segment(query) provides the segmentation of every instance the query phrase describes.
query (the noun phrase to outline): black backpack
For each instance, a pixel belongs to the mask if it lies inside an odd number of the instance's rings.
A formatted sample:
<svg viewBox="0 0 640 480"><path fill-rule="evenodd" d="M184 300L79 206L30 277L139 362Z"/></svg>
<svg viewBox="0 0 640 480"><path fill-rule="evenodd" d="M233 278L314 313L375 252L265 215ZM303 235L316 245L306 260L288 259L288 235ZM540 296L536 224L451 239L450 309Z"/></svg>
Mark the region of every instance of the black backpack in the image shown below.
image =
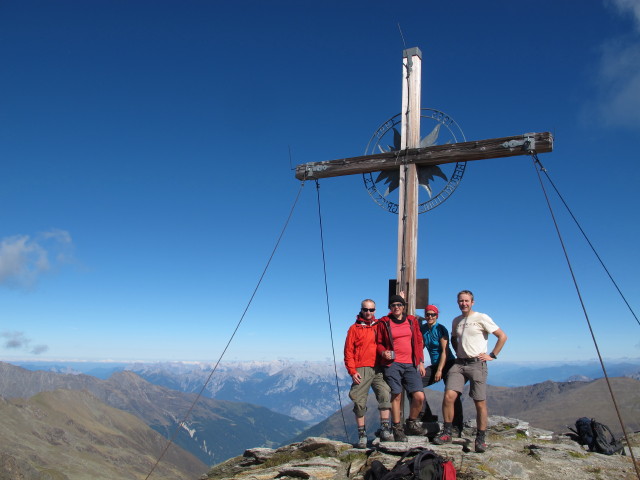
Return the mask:
<svg viewBox="0 0 640 480"><path fill-rule="evenodd" d="M615 438L608 426L587 417L581 417L575 423L575 429L569 428L577 435L577 441L582 445L588 446L590 451L610 455L621 452L623 448L622 443Z"/></svg>
<svg viewBox="0 0 640 480"><path fill-rule="evenodd" d="M446 460L435 452L423 447L416 447L405 452L392 469L388 470L380 461L374 460L365 475L365 480L442 480L443 476L443 465ZM407 459L410 456L415 454L415 457Z"/></svg>

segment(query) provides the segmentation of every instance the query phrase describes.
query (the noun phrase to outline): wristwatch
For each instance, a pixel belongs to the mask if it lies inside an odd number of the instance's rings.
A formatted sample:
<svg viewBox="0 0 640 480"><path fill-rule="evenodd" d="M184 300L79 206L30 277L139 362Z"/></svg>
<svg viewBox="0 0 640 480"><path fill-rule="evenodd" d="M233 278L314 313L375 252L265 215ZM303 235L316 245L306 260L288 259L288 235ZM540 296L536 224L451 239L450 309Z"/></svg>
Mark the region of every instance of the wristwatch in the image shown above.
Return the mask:
<svg viewBox="0 0 640 480"><path fill-rule="evenodd" d="M497 356L492 352L488 355L495 360L496 358L497 360Z"/></svg>

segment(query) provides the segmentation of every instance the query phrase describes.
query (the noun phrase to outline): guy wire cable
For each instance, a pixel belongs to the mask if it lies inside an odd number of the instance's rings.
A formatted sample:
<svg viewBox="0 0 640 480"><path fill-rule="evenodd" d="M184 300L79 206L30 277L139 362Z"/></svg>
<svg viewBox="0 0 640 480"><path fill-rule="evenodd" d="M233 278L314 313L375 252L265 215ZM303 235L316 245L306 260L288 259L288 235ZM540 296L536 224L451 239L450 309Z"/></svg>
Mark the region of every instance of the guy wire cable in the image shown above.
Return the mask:
<svg viewBox="0 0 640 480"><path fill-rule="evenodd" d="M627 443L638 479L640 480L640 467L635 459L632 446L629 440L612 387L600 351L585 305L564 242L548 196L539 171L535 165L539 165L541 169L544 168L539 160L535 151L531 151L534 169L536 172L555 228L576 290L596 351L612 400L616 414L623 432L624 437Z"/></svg>
<svg viewBox="0 0 640 480"><path fill-rule="evenodd" d="M626 305L637 322L640 326L640 321L624 295L612 276L581 226L550 177L546 168L539 161L536 154L534 152L535 160L540 166L541 171L544 173L547 179L566 208L568 212L598 260L605 271Z"/></svg>
<svg viewBox="0 0 640 480"><path fill-rule="evenodd" d="M304 185L303 181L297 194L288 216L286 220L270 256L243 312L232 334L209 375L193 402L181 421L177 423L166 445L158 458L144 480L148 480L174 441L182 425L186 422L213 376L237 332L254 298L272 260L281 241L295 209Z"/></svg>
<svg viewBox="0 0 640 480"><path fill-rule="evenodd" d="M318 210L320 236L323 267L324 277L325 295L327 307L327 311L329 326L331 345L333 357L334 369L337 393L343 424L345 431L345 437L348 443L349 441L349 437L345 419L340 391L336 361L332 327L330 309L328 289L326 266L323 235L323 229L320 198L320 187L319 182L316 178L316 186Z"/></svg>
<svg viewBox="0 0 640 480"><path fill-rule="evenodd" d="M402 41L405 51L407 48L403 33L399 21L397 24Z"/></svg>

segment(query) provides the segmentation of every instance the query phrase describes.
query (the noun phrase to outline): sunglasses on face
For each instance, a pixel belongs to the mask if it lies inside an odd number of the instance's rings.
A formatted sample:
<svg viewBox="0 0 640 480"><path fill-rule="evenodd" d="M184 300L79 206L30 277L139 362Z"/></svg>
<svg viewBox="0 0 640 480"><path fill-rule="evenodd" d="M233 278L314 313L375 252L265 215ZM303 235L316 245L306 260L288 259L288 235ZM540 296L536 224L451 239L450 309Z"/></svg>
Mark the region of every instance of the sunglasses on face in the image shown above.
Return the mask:
<svg viewBox="0 0 640 480"><path fill-rule="evenodd" d="M376 309L374 308L361 308L361 311L364 312L375 312Z"/></svg>
<svg viewBox="0 0 640 480"><path fill-rule="evenodd" d="M426 316L429 317L436 317L439 315L435 313L426 313Z"/></svg>
<svg viewBox="0 0 640 480"><path fill-rule="evenodd" d="M400 308L404 306L403 304L399 303L395 303L390 305L390 308Z"/></svg>

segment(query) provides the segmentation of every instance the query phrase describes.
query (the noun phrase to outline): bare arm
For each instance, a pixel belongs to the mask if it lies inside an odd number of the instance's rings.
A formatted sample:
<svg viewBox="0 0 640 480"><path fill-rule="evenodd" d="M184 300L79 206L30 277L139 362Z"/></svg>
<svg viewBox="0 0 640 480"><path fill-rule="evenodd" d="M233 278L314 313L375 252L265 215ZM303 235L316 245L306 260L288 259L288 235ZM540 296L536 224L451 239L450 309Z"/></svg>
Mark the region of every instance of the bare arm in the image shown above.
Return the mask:
<svg viewBox="0 0 640 480"><path fill-rule="evenodd" d="M500 329L496 330L493 333L498 339L491 353L492 353L497 357L500 352L505 344L507 340L507 335ZM484 353L478 356L479 360L490 361L495 359L488 354Z"/></svg>
<svg viewBox="0 0 640 480"><path fill-rule="evenodd" d="M439 382L442 378L442 374L444 366L446 362L447 352L447 348L448 342L446 338L440 338L440 343L441 353L439 359L437 369L434 378L435 382Z"/></svg>

